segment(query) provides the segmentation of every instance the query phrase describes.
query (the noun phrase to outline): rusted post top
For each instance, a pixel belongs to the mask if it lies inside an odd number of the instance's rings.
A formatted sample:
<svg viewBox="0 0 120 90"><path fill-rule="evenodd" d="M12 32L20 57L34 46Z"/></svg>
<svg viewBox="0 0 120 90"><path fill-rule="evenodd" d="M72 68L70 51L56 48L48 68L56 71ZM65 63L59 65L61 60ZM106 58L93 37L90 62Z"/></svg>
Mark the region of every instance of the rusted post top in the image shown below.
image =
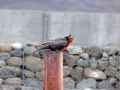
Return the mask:
<svg viewBox="0 0 120 90"><path fill-rule="evenodd" d="M58 50L56 54L56 51L53 51L49 50L51 51L45 53L44 56L44 74L43 78L44 82L43 90L63 90L63 52L59 51Z"/></svg>

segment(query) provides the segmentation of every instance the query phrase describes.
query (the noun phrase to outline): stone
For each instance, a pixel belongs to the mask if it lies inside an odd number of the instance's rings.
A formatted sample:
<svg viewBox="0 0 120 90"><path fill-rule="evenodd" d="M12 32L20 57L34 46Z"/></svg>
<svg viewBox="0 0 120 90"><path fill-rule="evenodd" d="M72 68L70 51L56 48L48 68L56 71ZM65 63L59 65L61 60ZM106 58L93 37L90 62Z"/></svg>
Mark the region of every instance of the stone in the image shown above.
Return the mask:
<svg viewBox="0 0 120 90"><path fill-rule="evenodd" d="M103 80L107 78L104 72L101 71L97 69L86 68L85 67L84 72L85 77L92 78L100 80Z"/></svg>
<svg viewBox="0 0 120 90"><path fill-rule="evenodd" d="M103 52L102 55L104 58L108 58L110 56L105 52Z"/></svg>
<svg viewBox="0 0 120 90"><path fill-rule="evenodd" d="M2 85L0 88L0 90L15 90L15 87L10 85Z"/></svg>
<svg viewBox="0 0 120 90"><path fill-rule="evenodd" d="M111 88L109 89L114 88L112 85L113 84L110 84L109 80L104 80L100 82L97 84L97 87L100 89L108 89Z"/></svg>
<svg viewBox="0 0 120 90"><path fill-rule="evenodd" d="M82 59L88 60L89 58L89 57L88 53L81 53L80 56Z"/></svg>
<svg viewBox="0 0 120 90"><path fill-rule="evenodd" d="M83 52L82 48L78 46L70 46L68 49L69 54L79 54Z"/></svg>
<svg viewBox="0 0 120 90"><path fill-rule="evenodd" d="M34 52L33 55L34 56L40 58L44 57L43 56L40 52L40 50L39 52L38 50Z"/></svg>
<svg viewBox="0 0 120 90"><path fill-rule="evenodd" d="M120 66L120 56L111 56L113 57L109 57L109 62L111 66L118 67Z"/></svg>
<svg viewBox="0 0 120 90"><path fill-rule="evenodd" d="M120 72L120 66L117 66L117 68Z"/></svg>
<svg viewBox="0 0 120 90"><path fill-rule="evenodd" d="M109 57L109 61L110 65L115 66L117 66L118 63L115 56L111 57Z"/></svg>
<svg viewBox="0 0 120 90"><path fill-rule="evenodd" d="M0 44L0 52L7 52L11 51L12 47L10 45L6 44Z"/></svg>
<svg viewBox="0 0 120 90"><path fill-rule="evenodd" d="M32 72L27 70L23 70L23 73L26 78L34 78L35 74Z"/></svg>
<svg viewBox="0 0 120 90"><path fill-rule="evenodd" d="M10 85L21 85L22 84L22 80L21 79L16 77L17 78L9 78L4 81L5 84Z"/></svg>
<svg viewBox="0 0 120 90"><path fill-rule="evenodd" d="M7 52L11 51L12 47L8 44L0 44L0 52Z"/></svg>
<svg viewBox="0 0 120 90"><path fill-rule="evenodd" d="M104 70L108 67L109 63L108 59L102 59L104 58L100 59L96 62L98 62L98 67L100 70Z"/></svg>
<svg viewBox="0 0 120 90"><path fill-rule="evenodd" d="M117 90L120 90L120 81L117 81L116 86L115 84L115 88L117 88Z"/></svg>
<svg viewBox="0 0 120 90"><path fill-rule="evenodd" d="M114 48L108 48L104 49L109 56L115 55L115 54L119 52L118 49Z"/></svg>
<svg viewBox="0 0 120 90"><path fill-rule="evenodd" d="M33 46L26 46L25 45L24 50L25 55L33 55L33 54L36 50L37 49Z"/></svg>
<svg viewBox="0 0 120 90"><path fill-rule="evenodd" d="M87 88L96 88L97 83L95 79L89 78L88 79L84 79L79 82L76 87L77 89L86 90ZM89 90L90 89L88 89L88 90Z"/></svg>
<svg viewBox="0 0 120 90"><path fill-rule="evenodd" d="M29 87L22 86L20 90L42 90L42 88L40 89L41 88ZM17 90L16 88L15 90ZM18 88L18 90L19 90L19 89Z"/></svg>
<svg viewBox="0 0 120 90"><path fill-rule="evenodd" d="M76 60L77 60L74 56L67 53L64 53L64 57L63 55L64 59L63 57L64 61L64 65L65 64L71 67L75 65Z"/></svg>
<svg viewBox="0 0 120 90"><path fill-rule="evenodd" d="M12 57L7 60L6 61L7 64L11 66L21 66L22 64L23 63L21 58L19 57Z"/></svg>
<svg viewBox="0 0 120 90"><path fill-rule="evenodd" d="M65 76L66 78L69 74L70 76L70 73L72 69L72 68L68 66L64 66L63 69L64 78Z"/></svg>
<svg viewBox="0 0 120 90"><path fill-rule="evenodd" d="M6 60L10 58L10 54L8 53L0 53L0 60Z"/></svg>
<svg viewBox="0 0 120 90"><path fill-rule="evenodd" d="M71 78L68 77L64 78L64 88L66 88L73 89L75 86L75 81Z"/></svg>
<svg viewBox="0 0 120 90"><path fill-rule="evenodd" d="M25 58L25 62L26 68L34 72L37 72L42 70L43 68L43 61L39 58L32 56L28 56Z"/></svg>
<svg viewBox="0 0 120 90"><path fill-rule="evenodd" d="M117 79L115 77L112 77L108 78L109 83L112 85L116 84L117 83Z"/></svg>
<svg viewBox="0 0 120 90"><path fill-rule="evenodd" d="M75 67L75 68L71 70L70 74L72 78L78 82L79 81L82 79L83 72L83 68L81 67Z"/></svg>
<svg viewBox="0 0 120 90"><path fill-rule="evenodd" d="M116 61L118 62L117 64L119 67L120 61L120 56L116 56Z"/></svg>
<svg viewBox="0 0 120 90"><path fill-rule="evenodd" d="M117 68L113 67L114 66L110 66L106 68L105 71L104 71L107 76L115 77L115 76L117 72Z"/></svg>
<svg viewBox="0 0 120 90"><path fill-rule="evenodd" d="M102 57L102 50L98 47L92 47L88 48L84 48L86 49L84 51L89 54L90 57L96 57L94 58L98 59Z"/></svg>
<svg viewBox="0 0 120 90"><path fill-rule="evenodd" d="M0 85L4 83L3 82L4 80L0 78Z"/></svg>
<svg viewBox="0 0 120 90"><path fill-rule="evenodd" d="M89 65L89 61L87 60L80 59L76 61L76 65L80 66L81 67L88 67Z"/></svg>
<svg viewBox="0 0 120 90"><path fill-rule="evenodd" d="M109 57L107 58L103 57L97 60L105 61L109 61Z"/></svg>
<svg viewBox="0 0 120 90"><path fill-rule="evenodd" d="M80 89L81 88L77 89L77 88L72 89L66 88L63 90L100 90L98 89L90 88ZM115 89L101 89L104 90L117 90Z"/></svg>
<svg viewBox="0 0 120 90"><path fill-rule="evenodd" d="M6 65L6 62L4 60L0 60L0 67L2 67Z"/></svg>
<svg viewBox="0 0 120 90"><path fill-rule="evenodd" d="M119 71L118 72L117 71L115 75L116 77L116 78L120 80L120 71Z"/></svg>
<svg viewBox="0 0 120 90"><path fill-rule="evenodd" d="M91 58L93 59L90 59L89 64L90 62L90 67L94 69L96 69L98 65L98 63L96 59L95 58Z"/></svg>
<svg viewBox="0 0 120 90"><path fill-rule="evenodd" d="M13 49L23 49L24 46L23 43L19 42L15 42L11 43L12 50Z"/></svg>
<svg viewBox="0 0 120 90"><path fill-rule="evenodd" d="M20 75L21 71L20 68L8 66L3 66L5 67L0 68L0 78L9 78L14 77Z"/></svg>
<svg viewBox="0 0 120 90"><path fill-rule="evenodd" d="M42 71L40 72L36 72L36 74L35 74L37 79L43 81L43 76L44 72Z"/></svg>
<svg viewBox="0 0 120 90"><path fill-rule="evenodd" d="M40 80L32 79L28 79L30 78L24 80L24 85L27 86L39 88L42 88L39 90L42 90L43 86L41 81Z"/></svg>
<svg viewBox="0 0 120 90"><path fill-rule="evenodd" d="M21 57L25 54L24 53L21 49L15 49L10 52L11 56L16 57Z"/></svg>

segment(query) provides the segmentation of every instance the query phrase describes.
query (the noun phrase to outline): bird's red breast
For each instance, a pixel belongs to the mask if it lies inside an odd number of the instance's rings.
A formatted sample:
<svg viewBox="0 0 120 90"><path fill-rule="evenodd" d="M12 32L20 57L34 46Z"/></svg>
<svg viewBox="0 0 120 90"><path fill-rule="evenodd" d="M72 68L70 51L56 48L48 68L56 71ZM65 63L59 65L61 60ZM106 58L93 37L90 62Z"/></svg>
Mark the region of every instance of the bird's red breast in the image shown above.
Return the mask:
<svg viewBox="0 0 120 90"><path fill-rule="evenodd" d="M71 45L74 39L72 36L73 35L70 35L66 37L67 41L67 43L63 49L61 50L63 51L67 49L67 47Z"/></svg>

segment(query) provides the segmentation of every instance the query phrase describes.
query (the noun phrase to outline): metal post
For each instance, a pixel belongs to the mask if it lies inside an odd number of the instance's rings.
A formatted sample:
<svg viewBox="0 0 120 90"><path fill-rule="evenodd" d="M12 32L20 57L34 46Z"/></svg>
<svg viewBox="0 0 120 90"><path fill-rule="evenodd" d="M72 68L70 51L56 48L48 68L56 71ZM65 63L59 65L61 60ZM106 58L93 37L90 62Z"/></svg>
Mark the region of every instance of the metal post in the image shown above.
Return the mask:
<svg viewBox="0 0 120 90"><path fill-rule="evenodd" d="M48 40L49 27L49 25L50 17L48 13L44 12L42 15L42 28L43 26L42 31L42 40L44 43L47 39Z"/></svg>
<svg viewBox="0 0 120 90"><path fill-rule="evenodd" d="M44 66L45 64L44 68L45 66L44 75L44 89L42 90L63 90L63 52L61 51L56 51L58 52L54 51L48 50L50 51L45 52L44 57Z"/></svg>

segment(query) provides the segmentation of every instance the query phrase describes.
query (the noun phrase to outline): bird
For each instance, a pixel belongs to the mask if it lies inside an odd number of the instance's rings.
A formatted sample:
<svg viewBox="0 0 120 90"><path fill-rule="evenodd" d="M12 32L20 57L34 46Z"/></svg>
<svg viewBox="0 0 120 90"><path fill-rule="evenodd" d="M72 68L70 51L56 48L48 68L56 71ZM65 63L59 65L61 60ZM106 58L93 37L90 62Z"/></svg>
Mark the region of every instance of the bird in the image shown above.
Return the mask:
<svg viewBox="0 0 120 90"><path fill-rule="evenodd" d="M48 49L52 51L63 51L67 50L67 49L72 43L74 39L73 39L72 35L68 35L70 36L67 36L63 38L61 38L54 40L49 41L42 44L36 47L40 50L43 50Z"/></svg>

